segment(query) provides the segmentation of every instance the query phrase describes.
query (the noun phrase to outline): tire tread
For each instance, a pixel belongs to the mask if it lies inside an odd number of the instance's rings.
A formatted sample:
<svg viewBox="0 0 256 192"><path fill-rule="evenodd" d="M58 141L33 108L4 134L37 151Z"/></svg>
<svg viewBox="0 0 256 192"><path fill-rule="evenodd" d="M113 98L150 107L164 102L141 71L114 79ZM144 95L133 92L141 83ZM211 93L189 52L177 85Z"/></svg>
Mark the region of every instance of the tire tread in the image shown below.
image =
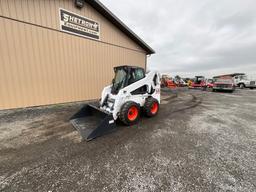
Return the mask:
<svg viewBox="0 0 256 192"><path fill-rule="evenodd" d="M120 111L119 119L125 124L127 125L131 125L137 123L138 120L140 115L140 109L137 103L136 103L132 101L129 101L124 104L123 105ZM138 108L139 112L137 119L135 121L131 122L127 119L127 115L128 111L131 106L136 106Z"/></svg>
<svg viewBox="0 0 256 192"><path fill-rule="evenodd" d="M151 106L153 102L157 102L158 103L158 107L159 107L159 103L158 102L155 98L151 97L147 98L145 103L144 106L144 110L147 117L151 117L155 116L158 112L156 114L152 114L151 111Z"/></svg>

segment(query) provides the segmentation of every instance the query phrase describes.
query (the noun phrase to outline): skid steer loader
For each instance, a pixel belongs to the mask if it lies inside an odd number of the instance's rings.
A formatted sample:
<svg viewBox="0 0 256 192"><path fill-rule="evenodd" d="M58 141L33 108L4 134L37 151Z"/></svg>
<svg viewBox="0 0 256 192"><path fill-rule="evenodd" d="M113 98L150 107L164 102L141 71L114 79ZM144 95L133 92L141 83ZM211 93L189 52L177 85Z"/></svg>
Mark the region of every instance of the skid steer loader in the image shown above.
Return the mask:
<svg viewBox="0 0 256 192"><path fill-rule="evenodd" d="M160 74L152 71L146 74L143 68L131 66L119 66L114 68L115 76L111 84L103 89L100 101L98 104L88 104L82 107L70 120L71 124L78 130L83 140L89 141L97 137L104 135L113 131L116 129L116 120L120 120L127 125L132 125L137 123L140 117L141 112L144 112L146 116L151 117L155 116L158 113L160 101Z"/></svg>

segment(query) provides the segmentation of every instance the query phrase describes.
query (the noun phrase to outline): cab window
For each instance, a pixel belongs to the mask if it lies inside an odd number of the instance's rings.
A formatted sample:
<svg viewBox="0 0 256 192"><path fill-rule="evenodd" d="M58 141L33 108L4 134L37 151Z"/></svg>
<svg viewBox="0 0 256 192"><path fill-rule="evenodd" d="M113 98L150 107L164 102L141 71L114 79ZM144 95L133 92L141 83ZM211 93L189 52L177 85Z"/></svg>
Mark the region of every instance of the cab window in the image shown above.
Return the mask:
<svg viewBox="0 0 256 192"><path fill-rule="evenodd" d="M144 78L145 77L144 70L142 69L131 69L131 71L128 82L129 85Z"/></svg>

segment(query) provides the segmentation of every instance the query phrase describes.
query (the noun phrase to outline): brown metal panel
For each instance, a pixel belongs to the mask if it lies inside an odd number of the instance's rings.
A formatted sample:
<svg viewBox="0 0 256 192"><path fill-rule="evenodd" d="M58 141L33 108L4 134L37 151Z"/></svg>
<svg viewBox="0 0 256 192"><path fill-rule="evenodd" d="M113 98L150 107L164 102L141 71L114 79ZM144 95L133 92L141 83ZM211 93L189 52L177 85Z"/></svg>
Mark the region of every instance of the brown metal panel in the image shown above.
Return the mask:
<svg viewBox="0 0 256 192"><path fill-rule="evenodd" d="M0 15L1 15L5 14L3 12L4 5L4 1L2 0L0 0Z"/></svg>
<svg viewBox="0 0 256 192"><path fill-rule="evenodd" d="M6 36L5 29L5 25L4 20L0 18L0 26L4 27L2 28L4 29L0 30L0 97L2 100L2 102L0 102L0 108L5 108L6 106L7 101L9 97L9 91L3 89L7 86L5 85L9 85L10 79L8 75L8 70L6 66L8 65L8 54L7 50L8 50L4 44L4 39Z"/></svg>
<svg viewBox="0 0 256 192"><path fill-rule="evenodd" d="M15 10L16 14L16 18L15 16L16 19L21 19L23 21L29 21L29 17L28 19L27 14L28 11L23 11L23 9L28 10L27 6L23 5L25 4L25 0L20 0L19 3L16 3L17 1L18 0L14 1ZM13 6L12 4L11 6Z"/></svg>
<svg viewBox="0 0 256 192"><path fill-rule="evenodd" d="M48 11L49 9L50 25L51 27L49 28L54 28L54 27L59 25L59 22L56 21L58 21L57 19L59 16L59 14L57 10L56 12L57 8L57 1L51 2L53 0L48 0L46 3Z"/></svg>
<svg viewBox="0 0 256 192"><path fill-rule="evenodd" d="M2 100L1 104L0 102L0 107L5 108L6 105L9 97L10 98L13 97L9 95L9 90L6 90L5 87L10 85L11 79L9 73L9 68L7 67L9 64L9 56L8 49L9 45L4 45L5 42L6 44L6 39L5 39L7 34L6 29L5 22L6 21L1 18L0 19L0 23L3 28L0 31L0 64L1 68L0 73L1 78L0 87L0 96Z"/></svg>
<svg viewBox="0 0 256 192"><path fill-rule="evenodd" d="M28 11L23 11L24 20L25 20L31 23L32 22L31 18L32 20L32 17L30 13L29 4L29 0L22 0L22 4L21 2L22 6L21 4L22 10L26 10Z"/></svg>
<svg viewBox="0 0 256 192"><path fill-rule="evenodd" d="M1 68L0 73L1 78L0 87L0 109L34 106L85 100L99 98L103 87L110 83L113 76L113 67L122 64L138 65L144 68L145 60L145 54L141 52L102 43L56 31L11 20L10 19L0 18L0 25L4 27L0 32L1 51L0 54L0 64ZM42 16L36 15L37 21ZM29 15L33 8L29 7Z"/></svg>
<svg viewBox="0 0 256 192"><path fill-rule="evenodd" d="M27 0L27 5L23 7L25 8L23 10L27 9L28 17L28 22L31 23L35 24L36 23L35 10L34 0Z"/></svg>
<svg viewBox="0 0 256 192"><path fill-rule="evenodd" d="M46 0L41 0L40 2L39 0L40 10L42 21L42 25L44 26L48 26L46 27L52 28L51 21L50 9L49 8L51 5L55 5L53 3L50 5L48 1Z"/></svg>
<svg viewBox="0 0 256 192"><path fill-rule="evenodd" d="M63 8L76 13L95 20L100 22L101 32L101 41L116 45L138 50L143 51L143 49L137 45L137 44L124 34L116 27L99 13L92 8L89 4L86 4L84 8L80 9L75 8L74 1L70 0L18 0L0 0L1 6L0 15L8 17L22 21L58 30L60 29L59 22L59 8Z"/></svg>
<svg viewBox="0 0 256 192"><path fill-rule="evenodd" d="M0 1L1 3L1 15L8 17L11 17L15 15L12 11L11 12L9 6L10 8L10 2L12 1L6 0L2 0Z"/></svg>
<svg viewBox="0 0 256 192"><path fill-rule="evenodd" d="M13 74L14 84L15 91L20 94L16 94L16 104L19 105L24 105L24 96L23 98L24 93L23 80L21 77L23 73L23 69L22 56L20 49L21 49L20 44L19 32L20 28L16 26L14 22L11 22L10 25L10 29L8 37L9 41L9 43L11 43L12 48L10 52L10 57L11 62L9 67L11 68L11 73Z"/></svg>
<svg viewBox="0 0 256 192"><path fill-rule="evenodd" d="M31 32L27 34L29 35L28 37L29 41L27 42L27 46L30 47L29 52L30 50L29 54L31 58L29 68L30 66L31 72L30 74L29 74L31 78L31 83L34 85L30 88L34 88L34 94L36 94L32 97L39 103L43 102L41 96L43 93L41 86L42 87L41 75L40 70L40 65L39 50L39 46L37 38L37 34L38 28L37 28L33 26L28 26L28 31L30 31Z"/></svg>
<svg viewBox="0 0 256 192"><path fill-rule="evenodd" d="M23 62L24 70L24 74L29 74L25 76L26 80L25 84L24 82L24 86L25 88L28 84L31 88L32 89L25 89L25 93L24 97L28 97L26 98L26 102L29 102L29 105L33 105L31 104L35 103L35 99L37 95L37 94L35 91L37 84L32 77L35 72L32 67L33 66L27 65L27 61L29 63L34 63L33 52L32 41L30 33L30 29L29 25L28 27L23 26L21 32L21 36L24 36L24 41L21 43L22 47Z"/></svg>
<svg viewBox="0 0 256 192"><path fill-rule="evenodd" d="M32 24L41 25L42 26L41 18L40 9L40 3L39 5L38 0L33 0L33 5L34 11L33 12L33 16L35 19L35 23Z"/></svg>
<svg viewBox="0 0 256 192"><path fill-rule="evenodd" d="M17 96L16 94L12 94L12 91L10 87L13 86L12 89L17 90L19 91L20 83L18 79L18 74L14 74L17 73L17 67L13 65L16 63L16 57L13 57L16 52L15 46L14 42L15 40L12 34L13 30L12 29L12 23L9 23L4 20L4 26L5 34L2 38L2 41L5 46L6 44L6 52L2 54L5 55L7 55L7 59L5 65L5 70L7 71L2 71L2 73L6 73L8 77L6 78L9 80L5 81L6 83L6 89L5 87L1 90L4 90L10 93L10 98L8 99L7 97L7 104L9 99L12 99L13 101L12 105L14 106L19 105L18 100L20 100Z"/></svg>
<svg viewBox="0 0 256 192"><path fill-rule="evenodd" d="M52 43L49 45L51 48L51 63L53 63L56 65L52 65L52 69L51 70L55 71L55 88L56 99L59 100L61 99L62 91L64 86L62 83L63 81L61 80L65 77L63 75L64 73L62 64L63 62L62 57L61 55L62 51L59 45L60 39L61 37L57 34L59 33L52 33L49 31L48 30L49 40ZM52 40L51 38L51 34L53 35ZM58 92L59 91L61 92Z"/></svg>
<svg viewBox="0 0 256 192"><path fill-rule="evenodd" d="M21 24L17 27L15 22L13 22L12 25L12 37L14 40L14 44L15 50L12 56L13 57L15 58L15 63L17 63L17 66L13 65L16 70L14 73L18 78L19 83L19 87L18 87L20 95L20 99L17 101L19 101L21 105L25 105L26 101L25 102L26 99L30 100L31 98L28 96L31 95L27 92L26 91L26 85L29 84L29 81L27 80L28 76L22 74L27 74L25 70L25 63L27 58L25 54L26 44L24 31L24 24Z"/></svg>

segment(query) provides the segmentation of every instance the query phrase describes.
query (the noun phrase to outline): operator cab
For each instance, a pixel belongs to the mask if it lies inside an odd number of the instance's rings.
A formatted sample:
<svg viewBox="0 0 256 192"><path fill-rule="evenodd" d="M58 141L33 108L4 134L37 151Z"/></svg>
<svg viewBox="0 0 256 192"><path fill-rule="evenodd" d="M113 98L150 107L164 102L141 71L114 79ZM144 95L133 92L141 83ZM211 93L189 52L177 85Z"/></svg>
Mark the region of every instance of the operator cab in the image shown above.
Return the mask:
<svg viewBox="0 0 256 192"><path fill-rule="evenodd" d="M112 86L111 93L114 94L118 94L120 90L144 78L145 78L145 71L143 68L130 66L119 66L114 68L115 76L113 80L112 81Z"/></svg>
<svg viewBox="0 0 256 192"><path fill-rule="evenodd" d="M205 77L203 76L195 76L195 81L193 81L197 84L201 84L201 82L205 80Z"/></svg>

